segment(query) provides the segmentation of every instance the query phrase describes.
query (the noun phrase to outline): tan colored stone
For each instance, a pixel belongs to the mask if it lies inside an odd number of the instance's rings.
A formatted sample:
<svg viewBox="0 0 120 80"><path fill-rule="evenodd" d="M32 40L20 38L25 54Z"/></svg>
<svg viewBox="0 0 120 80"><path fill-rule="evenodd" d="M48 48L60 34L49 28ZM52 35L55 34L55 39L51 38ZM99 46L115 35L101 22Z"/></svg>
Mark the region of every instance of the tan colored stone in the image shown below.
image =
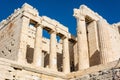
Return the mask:
<svg viewBox="0 0 120 80"><path fill-rule="evenodd" d="M75 16L77 20L77 48L78 52L77 50L79 58L78 64L78 68L79 70L89 68L89 63L88 50L87 36L86 28L85 17L82 15L78 15L81 13L77 13Z"/></svg>
<svg viewBox="0 0 120 80"><path fill-rule="evenodd" d="M40 24L38 27L37 25L36 32L35 40L34 47L34 55L33 62L35 65L36 66L42 67L45 66L41 63L43 62L42 59L44 56L41 54L43 54L42 51L42 26Z"/></svg>
<svg viewBox="0 0 120 80"><path fill-rule="evenodd" d="M98 24L99 38L100 52L100 59L101 57L100 61L101 59L101 64L105 64L106 63L111 62L110 56L112 55L110 54L115 54L111 52L113 52L112 49L111 43L110 40L110 36L108 31L108 27L111 27L106 23L104 22L106 21L100 20L99 19Z"/></svg>
<svg viewBox="0 0 120 80"><path fill-rule="evenodd" d="M57 41L56 40L56 33L55 32L51 32L50 37L50 62L49 60L50 64L50 68L54 70L57 70L57 59L56 46Z"/></svg>
<svg viewBox="0 0 120 80"><path fill-rule="evenodd" d="M98 14L90 9L86 6L85 5L81 5L79 9L74 9L74 15L77 21L77 37L72 35L69 31L68 28L57 21L46 16L39 16L39 14L37 10L28 4L26 2L22 7L22 8L15 10L13 14L9 16L6 20L1 21L0 26L0 80L71 80L82 79L79 77L83 76L84 79L87 80L87 77L90 77L91 73L100 73L101 75L101 71L106 74L106 69L108 69L108 72L112 73L111 71L119 69L120 65L119 62L120 54L119 56L120 48L120 23L110 25L109 23ZM50 35L50 40L48 37L48 39L44 37L44 30L46 30ZM61 37L60 41L57 41L57 36ZM108 79L103 76L103 78ZM98 62L101 61L101 63ZM115 68L117 69L112 69Z"/></svg>
<svg viewBox="0 0 120 80"><path fill-rule="evenodd" d="M64 38L63 41L63 72L65 73L69 73L70 71L70 60L69 49L69 45L68 38Z"/></svg>
<svg viewBox="0 0 120 80"><path fill-rule="evenodd" d="M19 46L18 57L18 62L21 63L25 64L26 62L26 53L27 45L26 41L27 39L27 35L25 35L27 32L28 31L27 28L29 25L30 19L26 17L22 17L22 23L21 24L23 25L20 25L25 27L21 27L21 31L20 40Z"/></svg>

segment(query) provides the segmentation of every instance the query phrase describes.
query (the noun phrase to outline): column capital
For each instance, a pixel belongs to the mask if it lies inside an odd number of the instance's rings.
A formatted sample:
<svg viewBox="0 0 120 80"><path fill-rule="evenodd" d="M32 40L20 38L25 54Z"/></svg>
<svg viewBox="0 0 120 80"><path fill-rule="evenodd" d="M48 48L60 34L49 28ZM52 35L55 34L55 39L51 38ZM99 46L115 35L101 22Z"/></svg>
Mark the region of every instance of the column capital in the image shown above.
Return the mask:
<svg viewBox="0 0 120 80"><path fill-rule="evenodd" d="M67 38L69 38L65 35L64 35L60 38L63 39L63 40Z"/></svg>
<svg viewBox="0 0 120 80"><path fill-rule="evenodd" d="M26 18L30 19L30 18L24 15L22 15L21 18L24 19L22 18Z"/></svg>
<svg viewBox="0 0 120 80"><path fill-rule="evenodd" d="M85 15L82 13L83 12L78 9L74 9L74 14L73 15L75 18L80 20L83 21L85 20Z"/></svg>
<svg viewBox="0 0 120 80"><path fill-rule="evenodd" d="M35 26L36 28L39 27L44 28L44 26L39 23L38 22Z"/></svg>
<svg viewBox="0 0 120 80"><path fill-rule="evenodd" d="M49 33L50 34L56 34L58 33L54 30L50 30Z"/></svg>

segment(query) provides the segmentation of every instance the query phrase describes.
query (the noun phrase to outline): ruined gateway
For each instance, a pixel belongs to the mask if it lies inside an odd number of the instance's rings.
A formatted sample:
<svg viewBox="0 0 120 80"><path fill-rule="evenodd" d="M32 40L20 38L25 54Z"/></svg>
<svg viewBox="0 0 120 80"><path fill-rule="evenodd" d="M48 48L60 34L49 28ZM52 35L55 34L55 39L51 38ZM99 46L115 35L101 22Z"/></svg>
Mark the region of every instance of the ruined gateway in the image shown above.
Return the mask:
<svg viewBox="0 0 120 80"><path fill-rule="evenodd" d="M81 5L79 9L74 9L74 15L72 15L76 18L77 24L77 37L74 36L70 33L69 32L68 28L61 24L57 21L48 17L44 16L39 16L39 14L37 10L28 4L26 3L19 9L15 10L13 14L10 15L7 19L2 21L0 24L0 80L120 80L120 66L119 62L120 54L120 23L112 24L113 25L108 24L106 20L101 17L101 16L94 12L84 5ZM50 35L50 39L45 38L43 35L43 30L46 30ZM57 40L57 36L59 36L61 40L57 41Z"/></svg>

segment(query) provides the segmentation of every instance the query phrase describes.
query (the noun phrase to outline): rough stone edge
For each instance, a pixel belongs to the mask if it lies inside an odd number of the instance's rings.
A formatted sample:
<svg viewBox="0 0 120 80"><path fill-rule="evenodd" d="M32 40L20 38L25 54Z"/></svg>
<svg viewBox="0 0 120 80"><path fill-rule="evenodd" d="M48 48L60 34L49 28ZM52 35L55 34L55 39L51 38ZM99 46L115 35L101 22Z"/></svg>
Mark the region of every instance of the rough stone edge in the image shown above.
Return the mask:
<svg viewBox="0 0 120 80"><path fill-rule="evenodd" d="M80 71L74 72L67 74L67 78L69 79L78 77L89 74L99 71L101 71L107 69L111 69L115 68L120 67L120 60L117 60L106 64L102 64L88 68L89 69L85 69Z"/></svg>
<svg viewBox="0 0 120 80"><path fill-rule="evenodd" d="M29 64L23 64L25 65L21 64L17 63L18 62L7 60L9 59L0 58L0 65L3 65L10 66L14 68L21 69L19 70L24 70L37 73L40 74L42 74L50 76L57 77L61 78L66 79L66 77L64 73L55 71L45 68L43 68L32 66ZM4 63L5 64L3 64L3 63Z"/></svg>

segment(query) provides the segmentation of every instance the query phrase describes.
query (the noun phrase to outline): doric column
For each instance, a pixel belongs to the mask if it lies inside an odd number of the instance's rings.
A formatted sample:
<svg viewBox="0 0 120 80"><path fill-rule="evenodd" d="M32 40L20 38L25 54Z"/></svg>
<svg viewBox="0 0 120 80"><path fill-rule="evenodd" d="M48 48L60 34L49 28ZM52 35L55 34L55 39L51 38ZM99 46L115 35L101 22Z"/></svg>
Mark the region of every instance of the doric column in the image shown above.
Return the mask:
<svg viewBox="0 0 120 80"><path fill-rule="evenodd" d="M79 62L78 63L80 64L78 65L79 67L78 66L79 70L88 68L89 67L89 63L88 50L87 36L86 31L86 25L84 16L80 16L83 18L79 19L81 18L77 19L77 43L78 41L77 45L78 43L77 47L79 56Z"/></svg>
<svg viewBox="0 0 120 80"><path fill-rule="evenodd" d="M69 49L69 45L68 38L66 36L63 40L63 72L65 73L69 73L70 71L70 62Z"/></svg>
<svg viewBox="0 0 120 80"><path fill-rule="evenodd" d="M30 20L30 19L24 16L21 18L21 22L19 23L21 23L20 28L21 26L20 40L18 54L18 62L22 64L25 64L27 62L26 57L27 43L27 38L28 28Z"/></svg>
<svg viewBox="0 0 120 80"><path fill-rule="evenodd" d="M108 31L108 27L109 27L107 23L103 20L99 20L98 23L98 30L99 34L98 32L99 36L99 40L100 52L100 59L102 64L110 62L110 58L109 60L110 57L111 56L108 56L112 54L112 50L110 40L109 32Z"/></svg>
<svg viewBox="0 0 120 80"><path fill-rule="evenodd" d="M38 27L37 25L35 37L34 50L34 52L33 63L36 65L34 66L43 67L42 60L43 57L42 52L42 25L39 25Z"/></svg>
<svg viewBox="0 0 120 80"><path fill-rule="evenodd" d="M57 41L56 38L56 32L52 31L50 33L50 59L49 64L51 69L56 70L57 70L57 59L56 46Z"/></svg>
<svg viewBox="0 0 120 80"><path fill-rule="evenodd" d="M80 11L76 9L74 11L74 15L77 20L77 48L78 52L77 50L79 56L78 67L79 70L89 68L89 62L88 49L87 35L86 32L87 34L86 30L86 26L84 14L83 16Z"/></svg>

